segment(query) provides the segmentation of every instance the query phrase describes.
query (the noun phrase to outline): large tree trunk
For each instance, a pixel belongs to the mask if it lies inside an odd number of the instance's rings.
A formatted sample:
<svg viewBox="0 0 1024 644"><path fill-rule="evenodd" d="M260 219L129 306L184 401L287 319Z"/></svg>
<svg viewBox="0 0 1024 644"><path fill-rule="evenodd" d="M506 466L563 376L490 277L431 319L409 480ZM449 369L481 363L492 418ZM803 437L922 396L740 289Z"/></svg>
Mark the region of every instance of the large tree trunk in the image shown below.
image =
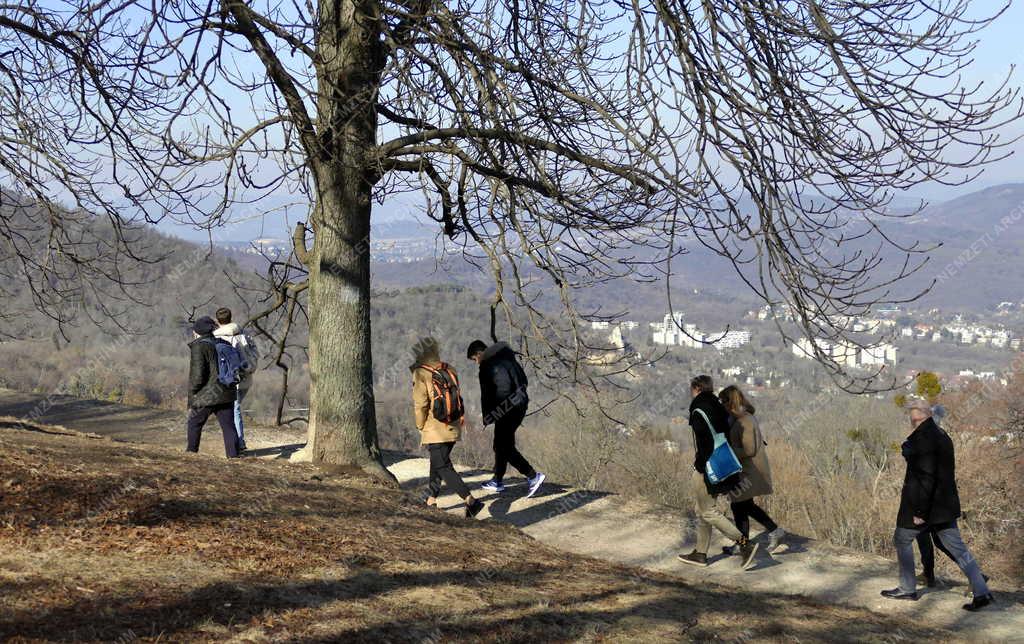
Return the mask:
<svg viewBox="0 0 1024 644"><path fill-rule="evenodd" d="M380 43L372 3L345 1L320 3L321 30L317 46L321 56L317 66L319 93L317 103L318 137L322 145L313 164L317 189L317 201L313 219L315 237L309 265L309 351L311 378L309 440L305 451L312 461L357 466L385 480L395 481L383 466L377 439L373 386L370 316L370 225L373 172L369 157L375 145L376 123L375 101L379 78Z"/></svg>
<svg viewBox="0 0 1024 644"><path fill-rule="evenodd" d="M355 465L384 477L377 440L373 387L370 317L370 260L368 250L370 211L368 187L345 176L337 185L322 188L318 208L322 218L317 229L310 266L310 302L309 347L311 377L309 439L307 450L313 461Z"/></svg>

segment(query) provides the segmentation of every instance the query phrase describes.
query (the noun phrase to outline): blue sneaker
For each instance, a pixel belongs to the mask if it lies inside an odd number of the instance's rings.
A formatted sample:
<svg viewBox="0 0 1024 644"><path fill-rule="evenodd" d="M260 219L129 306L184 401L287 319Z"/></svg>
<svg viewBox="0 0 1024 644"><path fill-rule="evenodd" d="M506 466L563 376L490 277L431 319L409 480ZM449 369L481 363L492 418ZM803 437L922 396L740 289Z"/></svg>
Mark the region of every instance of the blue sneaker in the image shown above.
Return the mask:
<svg viewBox="0 0 1024 644"><path fill-rule="evenodd" d="M504 491L505 487L502 482L493 480L491 480L486 482L481 485L481 489L486 491L500 493Z"/></svg>
<svg viewBox="0 0 1024 644"><path fill-rule="evenodd" d="M528 479L529 490L525 498L531 498L540 488L546 478L544 474L537 472L533 478Z"/></svg>

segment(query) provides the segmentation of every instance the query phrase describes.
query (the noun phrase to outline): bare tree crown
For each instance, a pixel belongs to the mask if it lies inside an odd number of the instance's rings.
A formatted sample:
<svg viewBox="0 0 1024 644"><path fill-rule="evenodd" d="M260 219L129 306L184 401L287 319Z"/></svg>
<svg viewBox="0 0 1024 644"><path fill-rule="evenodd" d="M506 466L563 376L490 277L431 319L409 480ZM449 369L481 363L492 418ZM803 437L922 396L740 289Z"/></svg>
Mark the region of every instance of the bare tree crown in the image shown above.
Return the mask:
<svg viewBox="0 0 1024 644"><path fill-rule="evenodd" d="M285 190L305 194L311 204L308 229L299 228L292 262L272 265L273 310L292 311L329 222L323 207L343 176L365 182L364 206L403 191L422 191L427 213L465 253L493 273L497 287L495 304L521 332L523 349L558 373L590 384L616 369L585 367L592 353L577 320L614 311L577 311L572 289L620 277L671 279L671 257L698 244L729 260L764 302L790 304L804 336L835 339L847 334L840 318L916 295L899 291L899 282L924 264L926 247L899 248L907 260L895 268L882 264L883 251L896 245L879 226L893 193L927 181L964 182L1007 153L998 129L1022 114L1019 93L1003 79L974 83L966 73L976 35L1003 11L980 16L963 0L747 2L616 2L352 0L337 2L40 2L33 0L0 8L0 111L0 183L43 204L71 199L81 211L107 214L115 232L108 253L130 248L122 223L129 212L150 223L165 218L216 227L238 202ZM25 235L5 218L6 253L19 258L27 274L54 270L16 240ZM52 252L73 257L74 241L61 238L63 210L41 226ZM551 292L565 315L550 316ZM330 229L351 244L350 229ZM818 357L840 375L843 369L823 355Z"/></svg>

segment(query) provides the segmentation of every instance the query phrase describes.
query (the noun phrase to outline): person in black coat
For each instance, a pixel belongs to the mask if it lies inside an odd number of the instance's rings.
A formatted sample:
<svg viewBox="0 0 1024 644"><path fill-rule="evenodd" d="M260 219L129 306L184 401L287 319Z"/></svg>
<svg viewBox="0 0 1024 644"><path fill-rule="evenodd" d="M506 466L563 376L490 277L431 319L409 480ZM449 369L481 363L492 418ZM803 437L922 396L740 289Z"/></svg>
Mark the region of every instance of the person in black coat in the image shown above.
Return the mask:
<svg viewBox="0 0 1024 644"><path fill-rule="evenodd" d="M955 459L953 441L933 420L930 403L923 400L912 400L908 406L913 430L902 446L902 453L906 463L906 471L897 518L894 540L900 567L900 586L894 589L882 591L883 596L893 599L917 600L913 544L921 533L931 531L935 533L970 581L974 600L963 608L973 612L991 603L993 599L979 565L963 542L956 522L961 513L960 501L955 478Z"/></svg>
<svg viewBox="0 0 1024 644"><path fill-rule="evenodd" d="M716 433L727 437L729 426L729 414L714 393L713 379L709 376L700 374L691 381L690 425L692 429L695 453L693 466L695 471L692 480L692 492L695 498L697 521L697 531L695 548L691 553L677 555L679 560L690 565L706 566L713 529L716 529L739 546L743 570L749 569L753 564L758 545L750 540L718 509L716 497L734 491L742 481L741 477L735 476L715 484L709 481L706 472L706 465L714 450Z"/></svg>
<svg viewBox="0 0 1024 644"><path fill-rule="evenodd" d="M695 447L694 464L695 471L701 474L709 495L716 496L730 492L738 482L738 478L734 477L713 485L707 478L706 473L706 465L715 448L714 433L727 434L730 423L730 415L712 389L700 389L700 378L707 378L709 382L708 387L713 387L710 376L695 377L693 390L694 396L689 407L689 418ZM711 421L711 427L707 423L705 418Z"/></svg>
<svg viewBox="0 0 1024 644"><path fill-rule="evenodd" d="M215 414L222 430L226 456L231 458L238 457L238 438L234 423L234 403L236 396L236 389L234 385L225 385L218 380L218 358L215 343L226 341L214 338L213 332L217 325L212 318L205 316L198 319L193 325L194 339L189 343L190 359L187 429L187 452L198 452L203 428L210 415Z"/></svg>
<svg viewBox="0 0 1024 644"><path fill-rule="evenodd" d="M939 538L933 527L931 529L919 533L916 540L920 555L923 573L918 579L924 582L927 587L932 588L938 585L935 573L935 550L937 549L955 563L957 558L947 550ZM940 407L935 407L932 419L939 426L940 412L944 416L945 410Z"/></svg>
<svg viewBox="0 0 1024 644"><path fill-rule="evenodd" d="M528 478L528 497L533 496L544 482L545 475L536 471L518 450L515 441L515 433L525 418L529 404L527 375L516 359L515 353L507 343L497 342L489 347L481 341L476 340L469 345L466 356L478 364L484 427L494 423L494 442L495 462L493 479L483 484L483 489L499 493L504 490L503 478L509 464Z"/></svg>

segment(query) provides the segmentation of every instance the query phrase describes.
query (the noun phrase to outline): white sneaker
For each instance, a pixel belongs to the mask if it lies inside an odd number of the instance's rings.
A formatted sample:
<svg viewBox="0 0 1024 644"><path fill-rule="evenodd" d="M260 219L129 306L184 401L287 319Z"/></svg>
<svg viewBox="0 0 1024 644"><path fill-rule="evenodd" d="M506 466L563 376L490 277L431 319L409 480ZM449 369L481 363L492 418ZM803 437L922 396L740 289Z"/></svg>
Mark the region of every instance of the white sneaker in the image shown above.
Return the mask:
<svg viewBox="0 0 1024 644"><path fill-rule="evenodd" d="M481 485L481 489L487 491L499 493L503 492L506 489L502 482L491 480L486 482Z"/></svg>
<svg viewBox="0 0 1024 644"><path fill-rule="evenodd" d="M530 498L537 492L543 483L546 477L543 473L536 473L533 478L528 479L529 490L525 498Z"/></svg>
<svg viewBox="0 0 1024 644"><path fill-rule="evenodd" d="M767 552L771 553L775 552L781 544L782 539L786 536L785 530L780 527L778 527L768 534Z"/></svg>

